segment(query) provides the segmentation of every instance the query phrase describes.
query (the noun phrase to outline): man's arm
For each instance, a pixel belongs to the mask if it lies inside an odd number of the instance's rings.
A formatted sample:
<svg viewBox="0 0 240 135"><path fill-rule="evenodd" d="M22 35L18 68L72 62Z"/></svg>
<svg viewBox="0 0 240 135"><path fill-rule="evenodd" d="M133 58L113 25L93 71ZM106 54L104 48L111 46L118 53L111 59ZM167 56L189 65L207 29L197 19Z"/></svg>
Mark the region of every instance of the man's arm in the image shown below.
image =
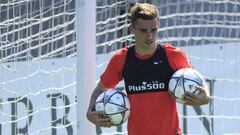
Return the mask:
<svg viewBox="0 0 240 135"><path fill-rule="evenodd" d="M96 100L101 93L105 90L107 89L100 81L97 86L94 90L91 96L90 103L88 109L87 114L86 114L89 121L90 121L97 126L102 127L111 127L113 125L110 118L108 118L104 117L104 112L102 111L96 111L95 108L95 104Z"/></svg>
<svg viewBox="0 0 240 135"><path fill-rule="evenodd" d="M91 96L90 103L89 105L88 112L95 111L95 104L96 100L101 93L106 89L100 81L94 90Z"/></svg>

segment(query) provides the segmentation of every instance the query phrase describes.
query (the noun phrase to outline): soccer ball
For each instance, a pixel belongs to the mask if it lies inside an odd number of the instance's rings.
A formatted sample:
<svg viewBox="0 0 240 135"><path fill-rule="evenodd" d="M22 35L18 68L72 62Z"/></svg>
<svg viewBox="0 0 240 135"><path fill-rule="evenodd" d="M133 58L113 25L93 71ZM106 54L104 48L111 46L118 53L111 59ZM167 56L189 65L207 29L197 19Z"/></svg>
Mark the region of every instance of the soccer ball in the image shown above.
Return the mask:
<svg viewBox="0 0 240 135"><path fill-rule="evenodd" d="M95 108L96 111L104 111L107 117L111 118L111 122L115 125L118 125L123 123L128 119L130 112L130 103L128 97L122 92L115 90L109 90L100 94L96 101Z"/></svg>
<svg viewBox="0 0 240 135"><path fill-rule="evenodd" d="M201 86L205 87L206 86L205 81L201 74L198 71L191 68L184 68L177 70L171 77L169 83L169 88L168 90L169 92L174 98L178 103L185 103L180 99L183 99L183 95L184 96L186 91L190 92L197 95L199 94L199 92L196 88L196 86Z"/></svg>

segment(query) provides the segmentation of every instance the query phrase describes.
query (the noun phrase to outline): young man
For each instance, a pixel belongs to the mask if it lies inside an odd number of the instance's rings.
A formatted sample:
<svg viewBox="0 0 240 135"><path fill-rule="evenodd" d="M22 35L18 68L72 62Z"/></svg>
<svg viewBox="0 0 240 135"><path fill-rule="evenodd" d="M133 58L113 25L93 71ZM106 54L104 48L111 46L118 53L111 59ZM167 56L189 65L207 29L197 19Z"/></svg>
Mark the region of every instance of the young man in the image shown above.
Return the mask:
<svg viewBox="0 0 240 135"><path fill-rule="evenodd" d="M130 100L131 108L131 112L128 121L128 135L177 135L182 133L179 125L179 121L177 112L176 103L168 92L168 84L170 76L177 70L181 68L187 68L191 67L190 63L183 52L179 49L167 43L161 45L157 43L157 35L159 27L159 13L156 7L153 5L145 3L141 4L137 3L132 8L130 12L131 14L131 24L130 29L135 38L135 45L129 46L119 50L113 55L104 73L101 75L99 83L92 94L91 100L87 114L87 118L96 125L102 127L108 127L112 126L110 119L102 117L104 112L97 112L94 105L97 97L103 92L115 87L121 80L124 80L126 91ZM200 94L196 95L188 94L184 99L186 105L199 105L206 104L210 101L203 87L199 87ZM142 88L137 86L160 84L161 87L152 87ZM131 89L134 87L139 89Z"/></svg>

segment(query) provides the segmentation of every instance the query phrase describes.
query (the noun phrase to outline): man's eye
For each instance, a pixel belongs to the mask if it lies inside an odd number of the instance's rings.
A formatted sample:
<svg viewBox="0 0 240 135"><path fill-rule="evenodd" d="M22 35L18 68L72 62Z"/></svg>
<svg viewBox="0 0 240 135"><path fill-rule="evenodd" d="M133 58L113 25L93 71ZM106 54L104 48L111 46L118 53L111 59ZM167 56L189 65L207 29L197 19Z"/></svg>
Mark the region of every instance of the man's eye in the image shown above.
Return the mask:
<svg viewBox="0 0 240 135"><path fill-rule="evenodd" d="M152 32L156 32L158 30L156 29L152 29Z"/></svg>

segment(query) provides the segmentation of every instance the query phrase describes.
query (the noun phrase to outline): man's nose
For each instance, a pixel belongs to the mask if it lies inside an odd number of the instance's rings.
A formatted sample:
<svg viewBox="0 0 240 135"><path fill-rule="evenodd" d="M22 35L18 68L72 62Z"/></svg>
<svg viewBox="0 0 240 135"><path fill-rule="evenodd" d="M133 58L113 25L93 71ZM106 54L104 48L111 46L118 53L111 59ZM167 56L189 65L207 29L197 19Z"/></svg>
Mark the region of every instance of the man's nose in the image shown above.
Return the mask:
<svg viewBox="0 0 240 135"><path fill-rule="evenodd" d="M153 37L153 33L151 32L147 32L147 39L152 39Z"/></svg>

